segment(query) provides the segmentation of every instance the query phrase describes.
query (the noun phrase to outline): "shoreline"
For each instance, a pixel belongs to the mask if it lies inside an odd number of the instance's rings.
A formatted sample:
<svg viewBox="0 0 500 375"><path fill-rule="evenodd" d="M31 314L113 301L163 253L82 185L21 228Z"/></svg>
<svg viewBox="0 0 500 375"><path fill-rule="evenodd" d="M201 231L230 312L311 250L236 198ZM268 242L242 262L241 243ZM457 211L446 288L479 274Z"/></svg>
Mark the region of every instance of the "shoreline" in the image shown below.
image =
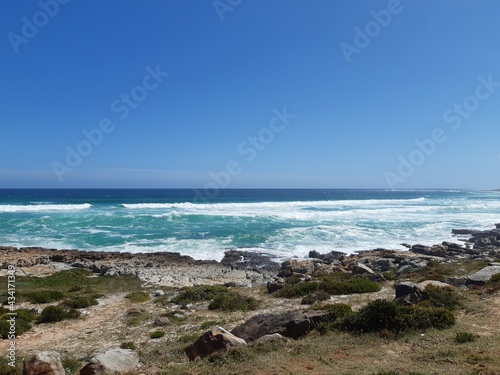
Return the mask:
<svg viewBox="0 0 500 375"><path fill-rule="evenodd" d="M398 259L417 258L460 258L483 259L490 262L500 259L500 224L495 224L495 228L490 230L454 229L451 234L458 236L466 236L467 239L457 239L458 243L445 241L431 246L404 244L409 250L394 250L384 249L360 250L352 254L335 251L325 254L321 254L314 250L309 251L309 258L301 258L291 257L283 262L278 263L269 254L235 250L228 250L220 262L213 260L198 260L186 255L170 252L143 253L89 251L82 250L52 249L40 247L24 247L0 246L0 275L4 276L9 265L16 267L18 275L44 276L65 268L82 268L90 270L96 275L120 275L131 274L136 276L147 285L174 287L183 287L197 285L210 285L228 283L250 287L264 284L273 280L284 264L290 261L312 263L316 265L309 271L315 271L318 267L332 264L340 270L348 272L358 263L370 264L370 259Z"/></svg>

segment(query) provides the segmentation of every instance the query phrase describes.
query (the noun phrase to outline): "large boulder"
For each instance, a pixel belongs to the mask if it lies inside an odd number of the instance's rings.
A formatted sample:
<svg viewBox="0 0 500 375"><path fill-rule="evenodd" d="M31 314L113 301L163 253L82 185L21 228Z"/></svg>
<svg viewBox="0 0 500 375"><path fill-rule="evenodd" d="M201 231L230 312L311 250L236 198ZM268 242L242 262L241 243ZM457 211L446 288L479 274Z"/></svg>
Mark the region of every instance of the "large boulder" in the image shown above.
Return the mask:
<svg viewBox="0 0 500 375"><path fill-rule="evenodd" d="M418 303L422 300L422 292L418 285L412 282L406 281L408 282L401 282L395 286L395 292L396 294L395 301L402 305L412 305Z"/></svg>
<svg viewBox="0 0 500 375"><path fill-rule="evenodd" d="M194 343L185 348L185 351L188 357L191 361L199 357L203 358L217 351L225 349L229 347L246 345L246 341L238 337L221 327L215 327L215 328L207 331Z"/></svg>
<svg viewBox="0 0 500 375"><path fill-rule="evenodd" d="M134 372L139 363L139 355L130 349L113 349L101 354L100 354L93 358L80 370L79 375L116 375Z"/></svg>
<svg viewBox="0 0 500 375"><path fill-rule="evenodd" d="M477 285L481 286L486 284L491 278L493 275L498 274L500 273L500 266L488 266L475 273L468 276L467 277L465 284L466 286L473 285Z"/></svg>
<svg viewBox="0 0 500 375"><path fill-rule="evenodd" d="M242 338L248 342L254 341L263 336L271 334L278 333L285 337L292 338L298 338L307 334L312 329L316 327L323 319L325 313L321 311L298 311L281 314L258 314L248 320L244 323L238 326L231 331L235 335Z"/></svg>
<svg viewBox="0 0 500 375"><path fill-rule="evenodd" d="M59 353L55 351L45 351L35 354L31 355L26 358L23 363L23 375L64 375L65 371L62 365Z"/></svg>

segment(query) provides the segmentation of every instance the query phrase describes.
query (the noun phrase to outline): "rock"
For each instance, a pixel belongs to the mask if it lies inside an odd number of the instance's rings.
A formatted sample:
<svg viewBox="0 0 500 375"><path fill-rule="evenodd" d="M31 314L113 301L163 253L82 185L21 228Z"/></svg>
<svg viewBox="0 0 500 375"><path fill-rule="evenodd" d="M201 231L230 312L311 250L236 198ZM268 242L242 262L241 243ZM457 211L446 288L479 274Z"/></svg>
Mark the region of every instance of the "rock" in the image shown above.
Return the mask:
<svg viewBox="0 0 500 375"><path fill-rule="evenodd" d="M139 363L139 355L130 349L112 349L91 359L89 363L88 363L80 370L79 375L116 375L134 372Z"/></svg>
<svg viewBox="0 0 500 375"><path fill-rule="evenodd" d="M450 285L446 283L434 280L426 280L417 284L418 288L422 291L428 286L430 285L435 287L444 288L450 288Z"/></svg>
<svg viewBox="0 0 500 375"><path fill-rule="evenodd" d="M157 297L160 297L165 295L165 292L162 290L156 290L154 294L156 298Z"/></svg>
<svg viewBox="0 0 500 375"><path fill-rule="evenodd" d="M291 271L290 275L291 274L295 273L304 274L310 274L314 273L314 260L300 260L292 259L282 263L280 273L285 270L287 271ZM280 274L278 276L287 277Z"/></svg>
<svg viewBox="0 0 500 375"><path fill-rule="evenodd" d="M385 272L389 270L394 267L394 263L393 259L387 258L378 258L373 261L373 269L379 272Z"/></svg>
<svg viewBox="0 0 500 375"><path fill-rule="evenodd" d="M319 259L323 261L328 264L330 264L333 262L341 260L345 258L346 254L346 253L341 252L337 251L332 251L328 253L324 254L320 254L320 253L314 250L313 250L309 252L309 258Z"/></svg>
<svg viewBox="0 0 500 375"><path fill-rule="evenodd" d="M142 312L142 310L138 308L132 308L127 311L127 315L134 316L140 315Z"/></svg>
<svg viewBox="0 0 500 375"><path fill-rule="evenodd" d="M207 331L194 343L185 348L185 351L188 357L191 361L199 357L203 358L211 354L216 351L222 350L232 346L237 346L246 345L246 341L238 337L221 327L217 327Z"/></svg>
<svg viewBox="0 0 500 375"><path fill-rule="evenodd" d="M277 332L273 334L264 335L256 340L254 341L259 342L264 342L275 341L279 341L284 340L282 341L289 340Z"/></svg>
<svg viewBox="0 0 500 375"><path fill-rule="evenodd" d="M271 259L270 255L266 254L245 251L233 250L229 250L224 253L224 256L221 262L222 265L229 266L233 269L240 270L253 270L259 272L264 271L268 271L277 272L280 268L279 264L275 262Z"/></svg>
<svg viewBox="0 0 500 375"><path fill-rule="evenodd" d="M422 300L422 294L420 289L416 283L410 282L403 282L395 286L396 297L395 301L402 305L412 305L418 303Z"/></svg>
<svg viewBox="0 0 500 375"><path fill-rule="evenodd" d="M267 283L267 290L269 294L271 294L283 288L285 284L285 280L281 278L277 278L275 281L271 281Z"/></svg>
<svg viewBox="0 0 500 375"><path fill-rule="evenodd" d="M465 286L466 278L464 277L449 277L445 279L445 283L455 287L460 287Z"/></svg>
<svg viewBox="0 0 500 375"><path fill-rule="evenodd" d="M158 326L165 326L169 324L170 322L170 320L166 317L156 317L154 321L154 324Z"/></svg>
<svg viewBox="0 0 500 375"><path fill-rule="evenodd" d="M23 365L23 375L64 375L65 371L61 363L60 354L54 351L45 351L29 356L24 360Z"/></svg>
<svg viewBox="0 0 500 375"><path fill-rule="evenodd" d="M494 275L500 273L500 265L498 266L488 266L477 272L468 276L467 276L465 284L466 286L473 285L477 285L481 286L486 284L491 278Z"/></svg>
<svg viewBox="0 0 500 375"><path fill-rule="evenodd" d="M305 335L320 323L325 315L323 311L310 311L308 312L300 311L281 314L258 314L248 320L244 323L238 326L231 331L235 335L242 338L248 342L254 341L260 337L270 334L278 333L289 338L298 338Z"/></svg>
<svg viewBox="0 0 500 375"><path fill-rule="evenodd" d="M399 276L406 274L410 272L414 269L411 265L403 265L396 271L396 275Z"/></svg>
<svg viewBox="0 0 500 375"><path fill-rule="evenodd" d="M352 267L352 271L351 269L353 275L368 274L374 274L375 272L369 267L363 264L359 263L358 263Z"/></svg>

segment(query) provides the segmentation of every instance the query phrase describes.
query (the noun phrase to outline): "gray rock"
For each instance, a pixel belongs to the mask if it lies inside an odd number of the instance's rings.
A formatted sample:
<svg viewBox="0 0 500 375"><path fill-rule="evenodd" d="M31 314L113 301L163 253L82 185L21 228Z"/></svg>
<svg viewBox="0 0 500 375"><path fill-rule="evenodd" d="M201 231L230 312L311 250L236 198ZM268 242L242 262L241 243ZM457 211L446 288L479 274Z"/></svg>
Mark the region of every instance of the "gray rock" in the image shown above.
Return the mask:
<svg viewBox="0 0 500 375"><path fill-rule="evenodd" d="M450 288L450 285L446 283L434 280L426 280L417 284L418 288L422 291L428 286L430 285L435 287L444 288Z"/></svg>
<svg viewBox="0 0 500 375"><path fill-rule="evenodd" d="M285 337L294 338L298 338L304 336L321 322L325 315L322 311L298 311L281 314L259 314L254 316L242 324L230 331L235 335L244 339L248 342L254 341L260 337L270 334L278 333Z"/></svg>
<svg viewBox="0 0 500 375"><path fill-rule="evenodd" d="M396 271L396 275L399 276L406 274L410 272L415 268L410 265L403 265Z"/></svg>
<svg viewBox="0 0 500 375"><path fill-rule="evenodd" d="M372 269L365 265L360 263L354 265L351 270L353 275L364 274L373 274L375 273Z"/></svg>
<svg viewBox="0 0 500 375"><path fill-rule="evenodd" d="M493 275L500 273L500 266L488 266L475 273L468 276L467 277L465 284L466 286L473 285L477 285L481 286L484 285L490 280Z"/></svg>
<svg viewBox="0 0 500 375"><path fill-rule="evenodd" d="M154 324L158 326L165 326L169 324L170 322L170 320L166 317L156 317L154 321Z"/></svg>
<svg viewBox="0 0 500 375"><path fill-rule="evenodd" d="M60 354L54 351L45 351L26 357L23 363L23 375L64 375L65 371L61 363Z"/></svg>
<svg viewBox="0 0 500 375"><path fill-rule="evenodd" d="M445 283L455 287L460 287L465 286L466 278L464 277L449 277L445 279Z"/></svg>
<svg viewBox="0 0 500 375"><path fill-rule="evenodd" d="M162 290L156 290L154 294L156 297L160 297L165 295L165 292Z"/></svg>
<svg viewBox="0 0 500 375"><path fill-rule="evenodd" d="M137 367L139 363L139 355L130 349L112 349L91 359L89 363L88 363L80 370L79 375L115 375L133 372Z"/></svg>
<svg viewBox="0 0 500 375"><path fill-rule="evenodd" d="M378 258L373 261L374 270L378 271L379 272L385 272L389 270L394 267L394 264L393 259L387 258Z"/></svg>

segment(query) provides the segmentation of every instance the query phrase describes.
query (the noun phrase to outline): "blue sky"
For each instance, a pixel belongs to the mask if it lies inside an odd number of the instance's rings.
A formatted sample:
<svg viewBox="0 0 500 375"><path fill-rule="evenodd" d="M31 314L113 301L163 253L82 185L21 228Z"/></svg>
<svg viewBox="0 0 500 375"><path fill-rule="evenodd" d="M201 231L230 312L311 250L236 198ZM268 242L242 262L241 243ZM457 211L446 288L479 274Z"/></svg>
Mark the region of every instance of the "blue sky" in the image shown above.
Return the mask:
<svg viewBox="0 0 500 375"><path fill-rule="evenodd" d="M218 0L156 0L49 0L31 1L5 0L0 2L0 96L1 110L0 187L230 187L413 188L500 188L500 37L498 1L444 1Z"/></svg>

